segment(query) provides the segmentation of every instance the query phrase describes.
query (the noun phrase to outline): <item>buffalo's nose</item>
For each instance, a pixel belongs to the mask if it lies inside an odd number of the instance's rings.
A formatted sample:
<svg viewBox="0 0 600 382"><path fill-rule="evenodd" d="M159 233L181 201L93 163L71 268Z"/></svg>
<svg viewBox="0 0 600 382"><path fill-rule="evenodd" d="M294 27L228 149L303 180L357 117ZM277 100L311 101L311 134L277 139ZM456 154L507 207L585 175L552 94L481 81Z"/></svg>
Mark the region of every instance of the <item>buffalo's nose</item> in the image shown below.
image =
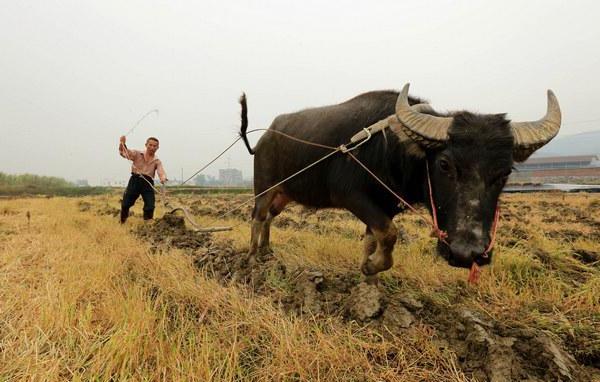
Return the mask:
<svg viewBox="0 0 600 382"><path fill-rule="evenodd" d="M451 243L450 248L451 256L451 260L453 265L461 267L470 267L477 257L479 257L483 253L485 249L481 246L458 240Z"/></svg>

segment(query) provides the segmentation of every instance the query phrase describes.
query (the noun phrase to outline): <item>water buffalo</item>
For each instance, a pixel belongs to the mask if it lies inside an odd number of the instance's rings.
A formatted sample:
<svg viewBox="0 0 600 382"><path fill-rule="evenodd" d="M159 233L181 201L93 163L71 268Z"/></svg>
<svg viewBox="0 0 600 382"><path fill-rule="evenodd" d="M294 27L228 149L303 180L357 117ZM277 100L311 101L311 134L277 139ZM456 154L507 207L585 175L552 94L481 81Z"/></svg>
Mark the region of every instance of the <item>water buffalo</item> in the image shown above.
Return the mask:
<svg viewBox="0 0 600 382"><path fill-rule="evenodd" d="M384 120L388 128L372 135L371 139L352 153L394 191L410 203L425 203L431 214L432 208L429 202L428 169L439 228L447 233L445 240L438 240L438 252L452 266L468 268L490 264L492 253L485 252L491 241L490 235L499 196L511 172L514 161L524 161L536 150L551 140L559 131L561 121L560 104L549 89L547 114L536 122L512 122L503 114L479 114L463 111L442 114L420 104L421 100L408 96L408 83L400 93L393 91L375 91L362 94L340 104L308 109L276 117L269 128L304 140L335 147L349 142L350 138L362 129ZM364 255L360 271L371 280L380 272L389 269L393 263L391 253L397 238L397 229L391 219L403 209L396 198L346 154L338 153L257 198L253 210L249 256L252 260L257 252L269 247L270 224L290 200L315 208L346 208L365 224ZM279 134L266 132L252 149L246 137L248 123L246 98L244 94L240 99L242 110L241 134L250 153L254 155L254 194L258 195L275 184L326 155L329 149L304 144Z"/></svg>

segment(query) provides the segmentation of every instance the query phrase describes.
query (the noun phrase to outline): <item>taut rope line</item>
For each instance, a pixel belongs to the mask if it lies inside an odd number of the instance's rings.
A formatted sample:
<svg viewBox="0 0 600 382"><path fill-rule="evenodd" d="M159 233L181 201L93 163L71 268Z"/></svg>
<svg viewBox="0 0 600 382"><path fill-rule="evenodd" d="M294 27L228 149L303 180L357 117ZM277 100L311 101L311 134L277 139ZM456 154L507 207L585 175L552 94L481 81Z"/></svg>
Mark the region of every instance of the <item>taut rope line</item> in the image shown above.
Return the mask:
<svg viewBox="0 0 600 382"><path fill-rule="evenodd" d="M231 227L222 227L204 228L198 225L191 217L191 216L185 207L179 206L173 207L170 203L166 194L165 187L163 184L162 190L157 189L155 186L142 175L140 170L134 164L129 155L127 147L124 143L125 150L126 158L132 162L132 167L137 170L141 173L134 173L144 180L152 189L160 195L164 206L167 208L172 208L171 213L181 210L190 223L194 228L195 231L200 232L212 232L227 231L231 230Z"/></svg>
<svg viewBox="0 0 600 382"><path fill-rule="evenodd" d="M369 141L373 133L384 130L380 127L376 131L365 128L353 136L350 142L336 147L309 141L278 131L269 129L252 129L246 134L261 131L275 133L297 142L316 147L330 150L332 151L314 162L292 174L274 185L214 218L209 225L237 210L303 172L334 155L339 152L347 154L389 192L408 208L432 227L432 232L440 241L449 246L447 240L447 233L439 228L437 218L437 212L434 200L427 159L426 164L428 191L432 212L432 218L428 219L409 203L395 192L361 161L350 152ZM202 228L194 222L189 213L184 207L171 207L165 192L159 190L140 174L138 174L157 192L162 196L164 206L173 208L172 213L180 209L196 231L205 232L228 231L233 227ZM494 245L499 217L499 207L497 206L495 213L489 245L482 256L487 257ZM233 147L242 137L240 136L235 140L224 150L184 182L184 184L213 163ZM479 270L474 262L468 281L475 281ZM127 149L126 152L127 158L130 160ZM147 113L136 125L144 118L150 113Z"/></svg>
<svg viewBox="0 0 600 382"><path fill-rule="evenodd" d="M185 207L181 206L173 207L171 206L166 194L165 186L163 185L161 190L157 189L154 185L143 176L140 169L135 166L129 155L129 151L125 143L122 144L125 149L125 155L132 163L133 168L138 171L137 175L145 181L154 191L160 195L164 206L172 209L171 213L181 210L190 223L194 228L195 231L202 232L214 232L231 230L231 227L222 227L204 228L199 226L191 217L191 216ZM142 116L125 135L126 137L135 130L146 117L153 113L159 114L159 109L152 109Z"/></svg>

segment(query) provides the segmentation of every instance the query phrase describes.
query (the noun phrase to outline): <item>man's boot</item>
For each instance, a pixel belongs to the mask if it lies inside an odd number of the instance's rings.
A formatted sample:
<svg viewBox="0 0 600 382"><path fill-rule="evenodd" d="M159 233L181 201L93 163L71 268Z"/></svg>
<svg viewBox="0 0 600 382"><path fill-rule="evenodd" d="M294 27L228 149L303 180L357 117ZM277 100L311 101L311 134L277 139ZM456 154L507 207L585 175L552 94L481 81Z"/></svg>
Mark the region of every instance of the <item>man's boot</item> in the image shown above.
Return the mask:
<svg viewBox="0 0 600 382"><path fill-rule="evenodd" d="M123 208L122 206L120 216L120 223L123 224L125 223L129 215L129 209Z"/></svg>
<svg viewBox="0 0 600 382"><path fill-rule="evenodd" d="M144 210L143 213L143 219L145 220L149 220L153 219L153 216L154 210Z"/></svg>

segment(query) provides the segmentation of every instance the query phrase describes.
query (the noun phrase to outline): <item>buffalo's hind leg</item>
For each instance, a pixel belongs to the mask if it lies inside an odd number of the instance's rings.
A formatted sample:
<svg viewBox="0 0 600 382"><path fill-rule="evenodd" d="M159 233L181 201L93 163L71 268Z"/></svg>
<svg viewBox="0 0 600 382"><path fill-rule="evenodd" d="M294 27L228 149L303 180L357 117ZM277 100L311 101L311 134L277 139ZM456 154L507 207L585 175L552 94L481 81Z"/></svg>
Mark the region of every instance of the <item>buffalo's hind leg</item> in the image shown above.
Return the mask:
<svg viewBox="0 0 600 382"><path fill-rule="evenodd" d="M252 213L251 236L250 248L248 254L248 260L250 264L254 264L256 255L258 251L260 237L266 223L269 210L274 199L278 192L279 191L272 190L256 198L255 205Z"/></svg>
<svg viewBox="0 0 600 382"><path fill-rule="evenodd" d="M274 198L270 207L265 221L262 227L258 247L258 253L271 253L272 251L270 247L270 230L271 224L273 219L281 213L285 207L291 200L285 194L281 193L277 193Z"/></svg>

